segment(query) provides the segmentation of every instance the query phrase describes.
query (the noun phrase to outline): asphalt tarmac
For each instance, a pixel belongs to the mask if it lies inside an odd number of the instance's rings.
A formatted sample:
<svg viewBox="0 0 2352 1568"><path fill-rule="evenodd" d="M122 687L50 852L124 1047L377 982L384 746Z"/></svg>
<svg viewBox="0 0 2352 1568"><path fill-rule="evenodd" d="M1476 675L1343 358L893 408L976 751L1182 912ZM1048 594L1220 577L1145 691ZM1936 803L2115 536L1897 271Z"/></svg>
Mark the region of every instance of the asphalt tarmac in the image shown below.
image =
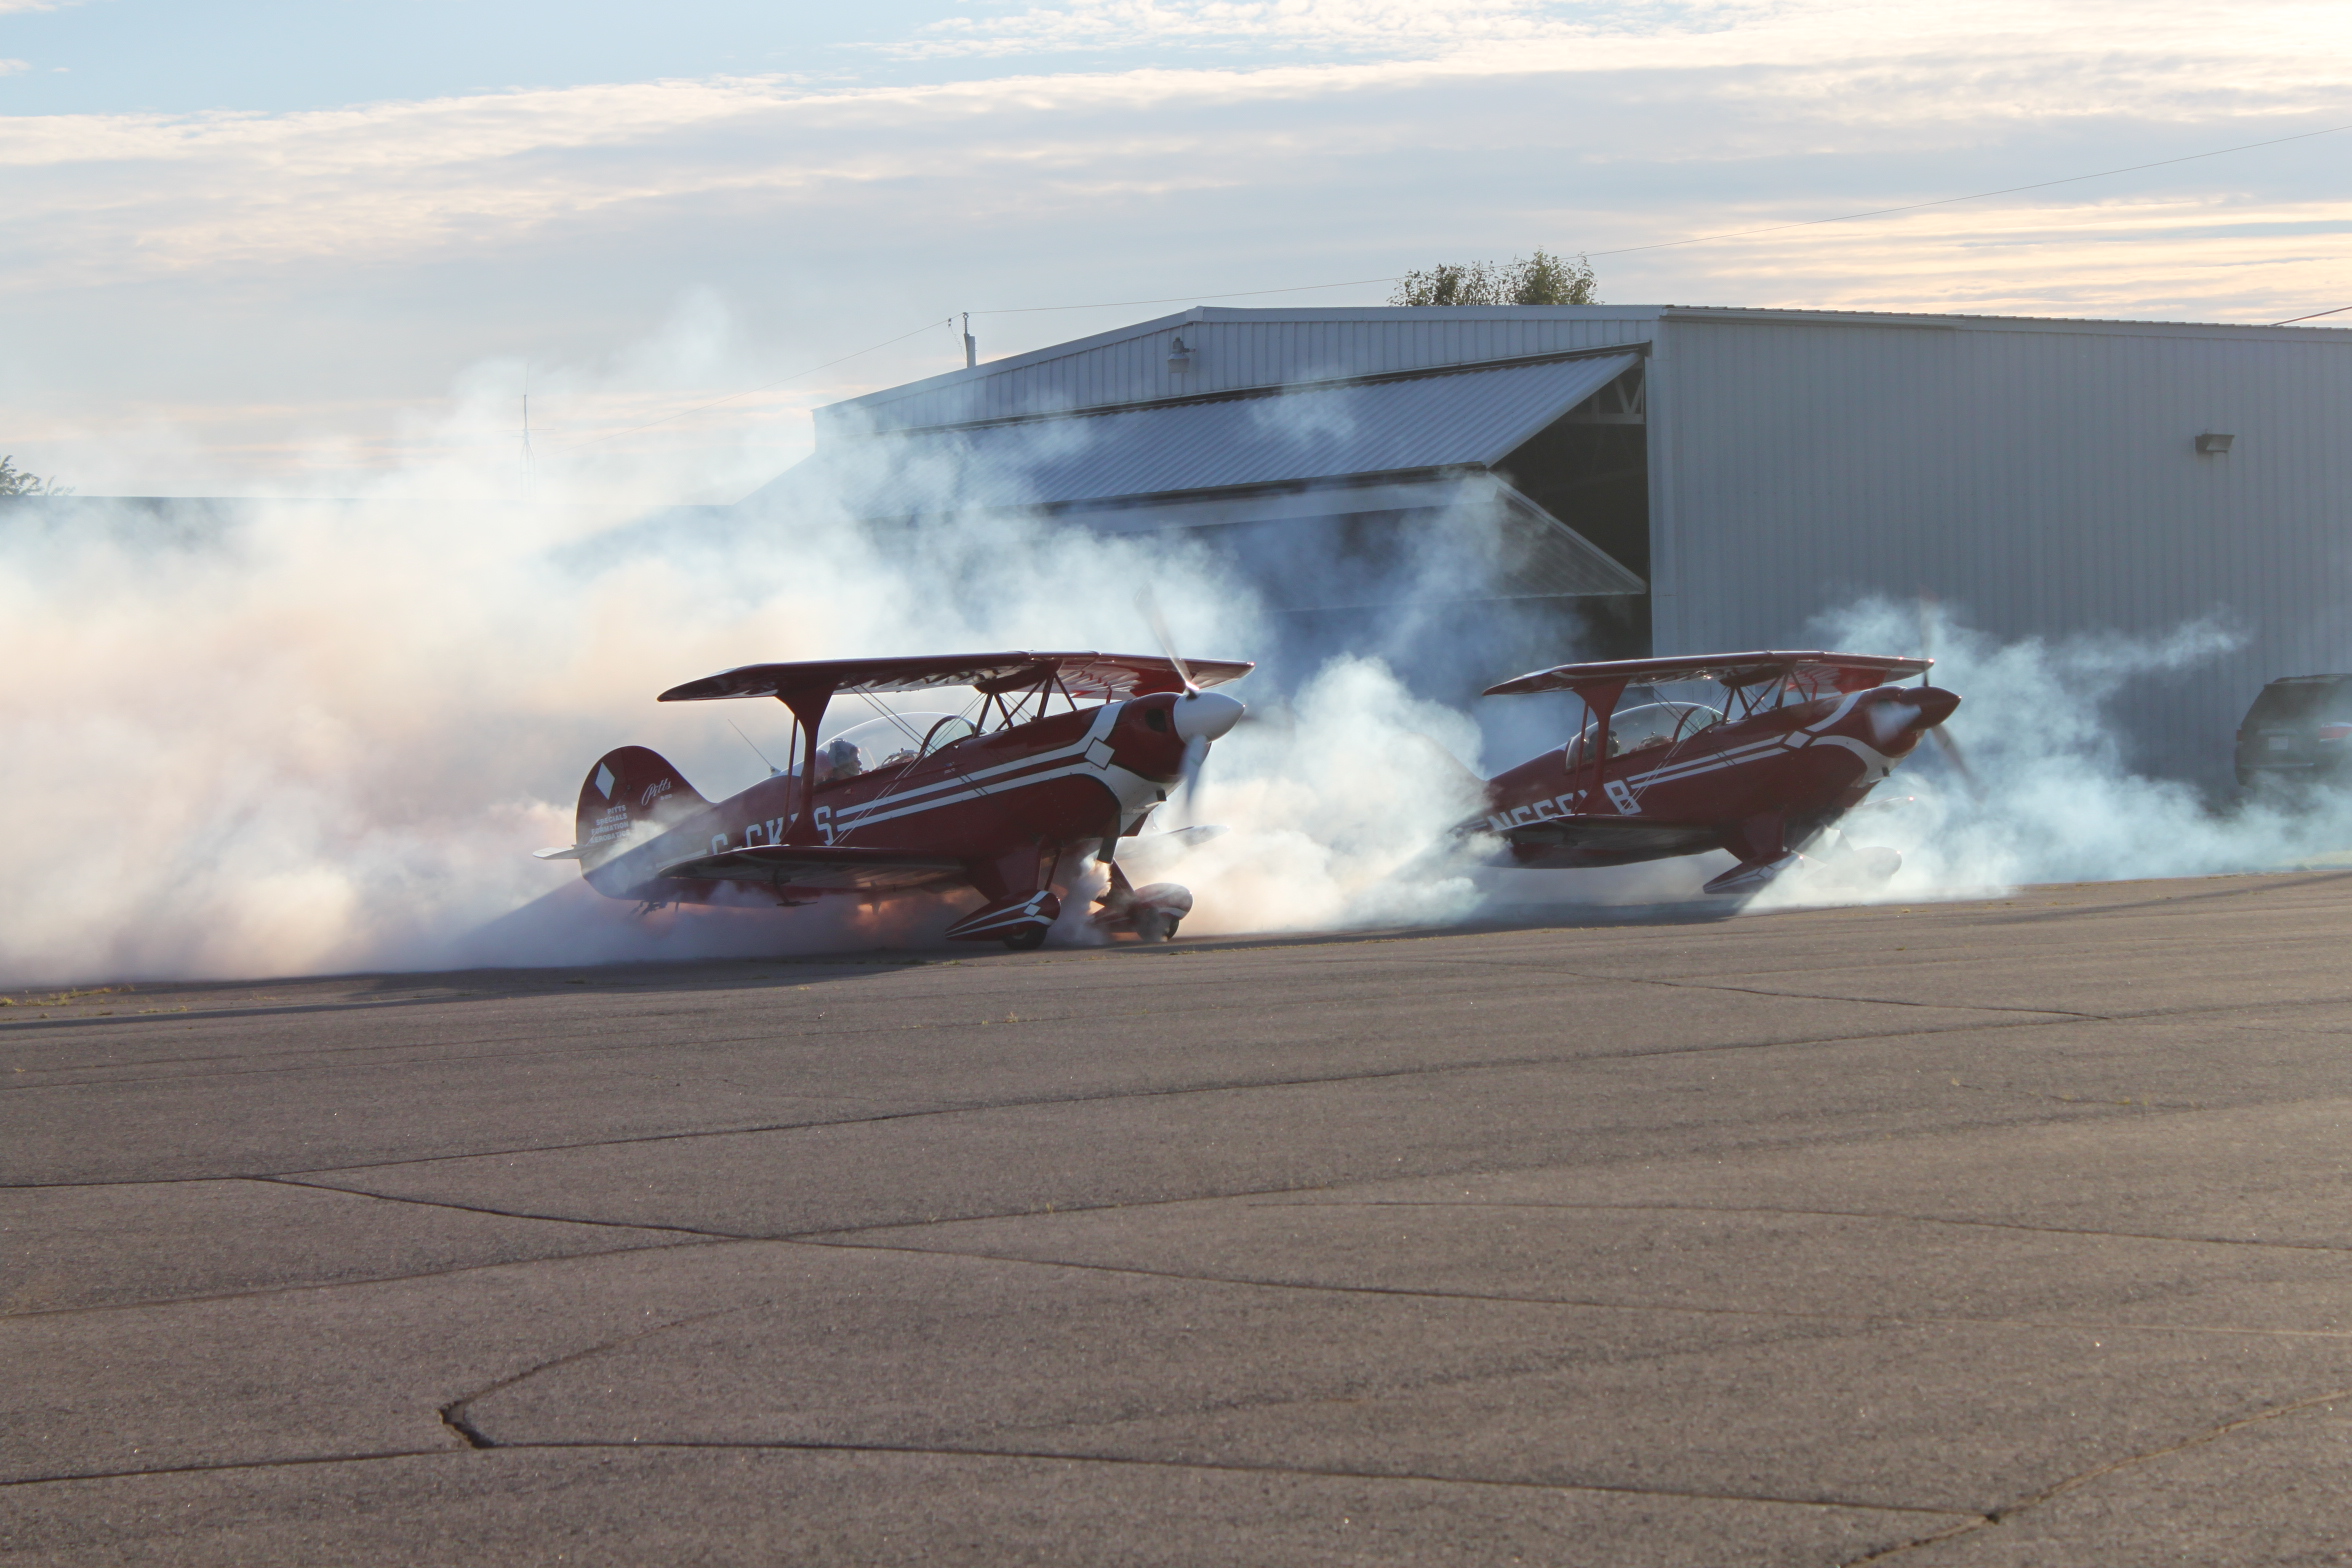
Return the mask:
<svg viewBox="0 0 2352 1568"><path fill-rule="evenodd" d="M9 998L0 1039L0 1561L34 1563L1903 1564L2352 1563L2352 873L2037 888L1994 901L1645 924L1133 947L174 986Z"/></svg>

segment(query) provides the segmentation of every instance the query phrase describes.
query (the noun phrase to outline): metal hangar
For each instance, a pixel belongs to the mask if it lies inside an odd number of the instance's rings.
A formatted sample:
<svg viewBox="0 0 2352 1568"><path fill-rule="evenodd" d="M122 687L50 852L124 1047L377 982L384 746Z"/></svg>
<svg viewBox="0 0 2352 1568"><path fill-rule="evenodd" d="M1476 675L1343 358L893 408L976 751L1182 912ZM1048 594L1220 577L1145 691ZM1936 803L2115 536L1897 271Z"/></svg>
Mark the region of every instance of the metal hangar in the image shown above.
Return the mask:
<svg viewBox="0 0 2352 1568"><path fill-rule="evenodd" d="M2352 664L2352 330L1663 306L1248 309L1200 308L865 395L818 410L816 454L752 500L772 504L819 483L877 522L1000 507L1033 509L1108 531L1182 530L1229 553L1257 583L1301 656L1342 644L1382 649L1440 693L1511 662L1792 644L1818 616L1870 597L1922 603L2003 639L2113 632L2148 638L2208 617L2238 638L2235 651L2125 694L2119 712L2140 767L2209 783L2227 773L2229 732L2263 680Z"/></svg>

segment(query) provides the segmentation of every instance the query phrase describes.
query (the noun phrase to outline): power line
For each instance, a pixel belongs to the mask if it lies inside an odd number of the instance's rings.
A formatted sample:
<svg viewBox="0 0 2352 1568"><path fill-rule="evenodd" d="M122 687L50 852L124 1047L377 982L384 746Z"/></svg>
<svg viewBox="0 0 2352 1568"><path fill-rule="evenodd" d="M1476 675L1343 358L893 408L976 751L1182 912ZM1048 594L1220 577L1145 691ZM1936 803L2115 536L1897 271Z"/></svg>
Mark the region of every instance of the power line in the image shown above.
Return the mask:
<svg viewBox="0 0 2352 1568"><path fill-rule="evenodd" d="M2283 137L2120 168L1977 193L1817 219L1792 222L1603 251L1587 252L1587 256L1610 256L1685 245L1907 212L2136 172L2352 130L2352 123Z"/></svg>
<svg viewBox="0 0 2352 1568"><path fill-rule="evenodd" d="M1020 314L1074 310L1135 307L1158 304L1245 297L1346 287L1399 281L1392 276L1330 283L1238 292L1215 295L1188 295L1156 299L973 311L971 315Z"/></svg>
<svg viewBox="0 0 2352 1568"><path fill-rule="evenodd" d="M2352 130L2352 123L2130 166L1975 193L1879 209L1597 251L1581 252L1587 257L1621 255L1875 217L1973 201L2180 164ZM1223 299L1397 282L1396 276L1204 296L1194 295L1082 305L1034 307L971 312L975 315L987 315L1130 307L1196 300Z"/></svg>
<svg viewBox="0 0 2352 1568"><path fill-rule="evenodd" d="M1928 201L1819 218L1582 253L1586 257L1624 255L1916 211L2148 170L2351 131L2352 123L2108 170ZM1401 281L1393 276L1207 295L1193 294L1147 299L972 311L969 315L987 316L1121 308L1317 291ZM683 409L642 424L569 443L575 446L616 439L777 387L904 341L942 324L953 327L952 315L893 338L750 389ZM2349 306L2275 323L2281 325L2352 311Z"/></svg>
<svg viewBox="0 0 2352 1568"><path fill-rule="evenodd" d="M952 326L954 318L950 315L893 338L850 353L756 387L673 412L642 424L563 444L569 446L593 444L647 429L783 385L899 343L941 325Z"/></svg>

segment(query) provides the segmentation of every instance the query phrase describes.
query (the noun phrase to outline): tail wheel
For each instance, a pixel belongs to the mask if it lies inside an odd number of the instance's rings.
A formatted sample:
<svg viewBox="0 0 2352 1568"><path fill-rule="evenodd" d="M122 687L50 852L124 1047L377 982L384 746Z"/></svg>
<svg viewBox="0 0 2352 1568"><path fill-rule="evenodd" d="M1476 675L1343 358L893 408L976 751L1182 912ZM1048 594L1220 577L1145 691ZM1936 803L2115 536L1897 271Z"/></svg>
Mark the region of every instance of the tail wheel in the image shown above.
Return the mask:
<svg viewBox="0 0 2352 1568"><path fill-rule="evenodd" d="M1001 940L1007 948L1014 951L1032 951L1041 948L1047 936L1048 927L1042 925L1033 925L1015 934L1006 936Z"/></svg>

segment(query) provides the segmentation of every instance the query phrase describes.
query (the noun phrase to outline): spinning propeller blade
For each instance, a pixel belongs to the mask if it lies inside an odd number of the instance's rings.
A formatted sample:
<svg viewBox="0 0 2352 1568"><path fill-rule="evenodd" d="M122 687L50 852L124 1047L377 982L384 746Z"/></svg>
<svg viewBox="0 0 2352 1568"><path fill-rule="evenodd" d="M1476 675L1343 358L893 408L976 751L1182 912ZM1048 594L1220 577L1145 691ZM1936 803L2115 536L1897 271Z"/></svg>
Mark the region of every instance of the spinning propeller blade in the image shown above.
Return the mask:
<svg viewBox="0 0 2352 1568"><path fill-rule="evenodd" d="M1136 604L1140 612L1144 615L1164 654L1174 666L1188 697L1200 692L1190 673L1189 667L1176 648L1171 634L1154 597L1147 590L1137 596Z"/></svg>
<svg viewBox="0 0 2352 1568"><path fill-rule="evenodd" d="M1241 702L1222 693L1201 690L1191 676L1189 667L1178 651L1154 597L1147 590L1137 596L1136 605L1149 624L1163 652L1186 687L1172 713L1173 728L1184 739L1179 788L1184 813L1188 818L1195 812L1199 779L1211 742L1223 736L1242 720L1247 708Z"/></svg>
<svg viewBox="0 0 2352 1568"><path fill-rule="evenodd" d="M1972 790L1982 794L1981 783L1966 761L1961 745L1941 723L1930 730L1955 772ZM1932 659L1935 636L1941 620L1940 602L1933 595L1923 591L1918 599L1920 657Z"/></svg>
<svg viewBox="0 0 2352 1568"><path fill-rule="evenodd" d="M1189 820L1194 816L1199 782L1210 744L1206 736L1194 736L1186 741L1182 758L1181 770L1180 797L1184 817Z"/></svg>
<svg viewBox="0 0 2352 1568"><path fill-rule="evenodd" d="M1967 763L1959 742L1941 724L1930 731L1942 747L1947 759L1962 778L1973 789L1981 789L1980 781Z"/></svg>

